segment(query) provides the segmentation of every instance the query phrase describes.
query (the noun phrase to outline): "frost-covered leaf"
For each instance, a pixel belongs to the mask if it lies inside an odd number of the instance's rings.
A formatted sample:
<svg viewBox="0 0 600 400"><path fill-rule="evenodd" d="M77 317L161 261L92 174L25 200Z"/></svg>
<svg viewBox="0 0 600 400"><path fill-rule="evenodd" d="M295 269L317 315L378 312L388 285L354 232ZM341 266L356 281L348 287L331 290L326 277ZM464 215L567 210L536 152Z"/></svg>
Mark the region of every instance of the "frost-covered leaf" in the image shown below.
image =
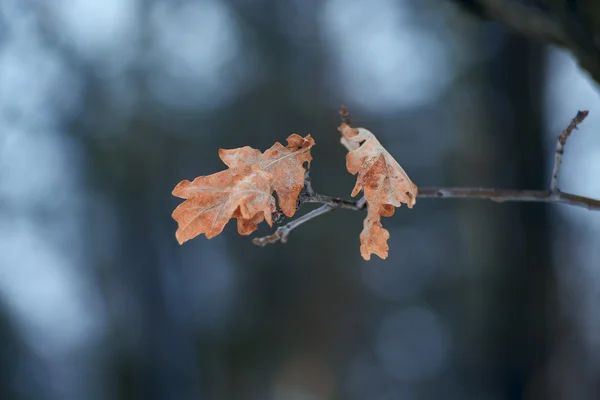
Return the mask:
<svg viewBox="0 0 600 400"><path fill-rule="evenodd" d="M238 232L243 235L248 235L257 229L257 225L265 220L272 226L272 213L276 211L275 199L271 194L276 190L280 206L285 215L291 216L295 213L297 198L304 185L304 169L303 164L311 161L310 149L315 143L309 134L304 138L294 133L288 137L287 147L277 143L263 153L248 146L235 149L219 150L220 159L230 168L211 175L198 177L193 182L183 181L176 186L172 194L187 200L176 208L172 215L178 223L176 238L180 244L203 233L209 239L221 233L228 221L233 218L237 219Z"/></svg>
<svg viewBox="0 0 600 400"><path fill-rule="evenodd" d="M175 236L180 244L203 233L209 239L221 233L224 227L231 218L238 218L238 233L243 234L249 234L257 228L257 224L266 219L268 224L272 225L272 214L275 210L275 200L272 195L271 175L257 166L250 169L229 169L212 175L198 177L193 182L185 181L180 182L173 191L173 195L187 199L175 209L172 216L180 224Z"/></svg>
<svg viewBox="0 0 600 400"><path fill-rule="evenodd" d="M380 217L387 217L393 215L395 207L399 207L403 202L411 209L416 201L417 187L398 163L381 144L371 132L363 128L354 128L344 123L338 128L342 135L342 143L349 151L346 157L347 170L354 175L358 174L357 181L351 195L355 196L362 190L368 205L368 212L361 235L361 254L366 260L370 260L370 254L374 253L382 258L386 258L388 254L387 240L390 233L381 226Z"/></svg>
<svg viewBox="0 0 600 400"><path fill-rule="evenodd" d="M304 186L304 176L305 172L304 163L310 163L312 159L310 149L315 143L311 136L302 137L296 134L292 134L287 139L288 143L286 147L277 142L269 149L262 153L249 147L229 150L219 150L219 156L228 167L240 167L252 165L259 165L267 172L273 175L273 187L277 194L280 208L286 216L290 217L294 215L298 196Z"/></svg>

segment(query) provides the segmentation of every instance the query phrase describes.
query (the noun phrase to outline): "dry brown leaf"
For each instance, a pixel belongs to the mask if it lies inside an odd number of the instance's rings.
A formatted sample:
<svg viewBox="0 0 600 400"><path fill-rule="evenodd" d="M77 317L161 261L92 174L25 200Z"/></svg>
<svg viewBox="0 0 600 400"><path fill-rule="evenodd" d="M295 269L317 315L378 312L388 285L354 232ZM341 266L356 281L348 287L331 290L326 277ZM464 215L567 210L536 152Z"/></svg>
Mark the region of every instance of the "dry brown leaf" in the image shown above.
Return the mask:
<svg viewBox="0 0 600 400"><path fill-rule="evenodd" d="M173 195L187 200L176 208L172 215L179 225L175 236L180 244L203 233L209 239L221 233L228 221L233 218L237 219L238 234L248 235L257 229L257 225L265 220L272 226L272 213L276 211L275 199L272 195L273 191L277 191L280 207L287 216L295 214L297 198L304 185L305 170L303 164L311 161L310 148L315 144L310 134L303 138L296 134L288 136L286 148L278 142L263 153L248 146L227 150L219 150L220 159L230 168L211 175L198 177L192 183L186 180L179 183L173 191Z"/></svg>
<svg viewBox="0 0 600 400"><path fill-rule="evenodd" d="M357 149L361 145L351 139L358 135L358 130L345 123L342 123L338 129L342 135L340 139L341 144L346 147L349 152Z"/></svg>
<svg viewBox="0 0 600 400"><path fill-rule="evenodd" d="M360 250L362 257L366 260L370 260L370 256L374 253L383 259L387 258L389 248L387 242L390 236L389 232L383 228L380 220L381 214L369 210L366 218L363 223L363 230L360 235L361 246Z"/></svg>
<svg viewBox="0 0 600 400"><path fill-rule="evenodd" d="M304 163L310 164L312 157L309 150L315 143L312 137L308 135L304 138L296 134L292 134L287 139L288 143L286 147L277 142L269 149L262 153L249 147L227 150L221 149L218 154L225 164L232 168L246 167L250 165L259 165L267 172L273 175L273 188L277 193L279 205L283 213L289 217L294 216L298 196L304 186L304 176L305 172Z"/></svg>
<svg viewBox="0 0 600 400"><path fill-rule="evenodd" d="M417 187L409 178L406 173L398 163L381 144L371 132L363 128L355 128L343 123L339 129L342 134L342 142L349 151L346 158L346 163L348 171L353 174L358 174L357 181L351 195L355 196L362 190L368 205L368 214L365 220L363 230L360 236L361 242L361 253L364 259L369 260L372 252L382 258L386 258L388 254L387 240L389 236L389 232L383 228L380 222L380 217L387 217L393 215L394 209L404 203L410 208L416 203Z"/></svg>
<svg viewBox="0 0 600 400"><path fill-rule="evenodd" d="M249 219L244 219L239 209L233 214L233 218L237 218L237 227L239 235L249 235L253 232L257 230L260 223L265 220L265 213L258 213L253 217ZM271 223L268 224L272 227Z"/></svg>
<svg viewBox="0 0 600 400"><path fill-rule="evenodd" d="M346 161L348 171L354 175L358 173L358 179L351 195L356 196L362 189L369 204L390 205L398 207L403 203L407 204L410 209L416 203L417 187L411 181L406 173L398 163L381 144L371 132L363 128L357 128L358 135L351 137L350 141L358 144L362 143L360 147L347 154Z"/></svg>
<svg viewBox="0 0 600 400"><path fill-rule="evenodd" d="M272 226L272 213L276 210L274 197L272 195L272 175L264 171L258 166L254 166L249 169L230 169L207 176L198 177L192 183L186 180L179 183L173 191L173 195L187 200L178 206L171 215L180 224L175 236L180 244L203 233L209 239L221 233L224 227L231 218L238 218L238 233L243 234L248 234L256 230L256 225L266 219L268 224Z"/></svg>

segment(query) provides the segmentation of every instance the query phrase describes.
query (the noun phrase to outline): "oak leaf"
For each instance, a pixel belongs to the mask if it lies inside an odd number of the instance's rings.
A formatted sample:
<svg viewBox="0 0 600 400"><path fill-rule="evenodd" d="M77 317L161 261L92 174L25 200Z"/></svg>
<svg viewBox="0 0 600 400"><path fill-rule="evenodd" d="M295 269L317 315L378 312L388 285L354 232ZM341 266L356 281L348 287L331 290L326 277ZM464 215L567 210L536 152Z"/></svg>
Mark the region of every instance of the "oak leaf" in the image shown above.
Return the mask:
<svg viewBox="0 0 600 400"><path fill-rule="evenodd" d="M354 128L342 122L339 129L342 134L341 141L349 151L346 157L347 170L353 175L358 174L357 181L351 195L355 196L362 190L368 205L368 214L364 222L364 227L360 236L361 242L361 254L367 261L373 253L384 259L389 255L387 241L390 233L381 226L380 218L393 215L395 207L399 207L403 202L411 209L416 201L417 187L398 163L381 144L371 132L363 128Z"/></svg>
<svg viewBox="0 0 600 400"><path fill-rule="evenodd" d="M178 223L176 238L180 244L203 233L209 239L221 233L228 221L233 218L237 219L238 234L248 235L257 229L257 225L265 220L272 227L272 213L276 211L275 199L272 195L273 191L277 191L280 208L288 216L295 214L297 198L304 185L305 170L303 164L311 161L310 148L315 144L310 134L303 138L295 133L287 138L288 144L286 148L278 142L263 153L248 146L235 149L219 150L219 156L229 169L210 175L197 177L192 183L186 180L179 183L172 192L174 196L187 199L175 209L172 216Z"/></svg>
<svg viewBox="0 0 600 400"><path fill-rule="evenodd" d="M370 255L373 253L383 259L387 258L389 248L387 242L390 236L389 231L383 228L380 220L381 214L374 212L369 209L367 216L363 223L363 229L360 235L360 239L361 245L360 250L362 257L366 260L370 260Z"/></svg>
<svg viewBox="0 0 600 400"><path fill-rule="evenodd" d="M305 163L309 166L312 159L310 149L315 143L312 137L308 135L304 138L296 134L292 134L287 139L287 146L285 147L278 142L263 153L249 147L227 150L219 149L219 156L227 166L232 168L259 165L267 172L273 174L273 188L277 192L279 205L283 213L290 218L295 214L298 195L304 187Z"/></svg>
<svg viewBox="0 0 600 400"><path fill-rule="evenodd" d="M272 214L275 210L275 200L272 195L272 175L264 171L259 166L255 166L250 169L229 169L211 175L198 177L192 182L185 180L179 183L173 191L173 195L187 200L175 209L172 215L179 225L175 235L180 244L203 233L209 239L221 233L228 221L232 218L238 218L238 233L246 235L257 229L257 224L266 219L268 224L272 226Z"/></svg>

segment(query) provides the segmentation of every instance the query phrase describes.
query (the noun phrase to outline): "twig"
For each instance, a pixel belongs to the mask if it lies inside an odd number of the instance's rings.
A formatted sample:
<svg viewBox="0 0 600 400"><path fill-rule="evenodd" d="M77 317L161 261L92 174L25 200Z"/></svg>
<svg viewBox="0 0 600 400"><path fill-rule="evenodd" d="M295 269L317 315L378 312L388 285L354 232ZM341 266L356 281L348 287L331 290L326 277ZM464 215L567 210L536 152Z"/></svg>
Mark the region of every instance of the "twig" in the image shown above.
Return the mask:
<svg viewBox="0 0 600 400"><path fill-rule="evenodd" d="M573 130L578 129L577 126L586 118L589 113L587 110L582 111L578 111L576 115L572 120L568 127L559 135L556 147L555 154L555 159L550 186L550 192L558 192L558 180L560 169L562 163L562 159L564 152L564 147L568 138L571 134Z"/></svg>
<svg viewBox="0 0 600 400"><path fill-rule="evenodd" d="M340 110L339 114L342 122L346 124L352 126L351 115L345 105L342 105L340 109Z"/></svg>
<svg viewBox="0 0 600 400"><path fill-rule="evenodd" d="M282 227L280 227L271 235L265 237L253 239L253 243L264 248L265 245L274 243L278 241L285 243L288 241L289 234L293 229L306 222L314 218L333 210L335 208L328 204L326 204L316 209L315 209Z"/></svg>
<svg viewBox="0 0 600 400"><path fill-rule="evenodd" d="M420 188L416 198L425 199L470 199L489 200L500 203L507 202L530 202L562 204L580 207L590 210L600 211L600 200L559 191L557 183L565 144L568 138L577 127L588 116L588 111L579 111L569 125L559 136L555 154L555 161L549 190L516 190L485 188ZM305 174L305 185L304 190L298 201L298 206L304 203L315 203L322 204L322 206L279 228L271 235L254 239L253 243L262 247L279 241L283 243L287 242L290 232L297 227L314 218L337 209L346 209L356 211L367 210L367 204L364 197L355 201L342 199L319 194L313 189L308 169ZM343 105L340 114L343 122L349 124L351 115Z"/></svg>
<svg viewBox="0 0 600 400"><path fill-rule="evenodd" d="M419 190L417 198L434 198L457 199L480 199L489 200L500 203L507 202L538 202L564 204L574 206L582 207L591 210L600 210L600 200L585 197L559 191L513 190L509 190L485 188L424 188Z"/></svg>
<svg viewBox="0 0 600 400"><path fill-rule="evenodd" d="M366 201L362 200L365 198L356 201L348 200L343 199L324 195L316 194L316 195L306 200L307 203L313 203L324 204L328 205L333 209L341 208L342 209L347 209L355 211L360 211L366 209Z"/></svg>

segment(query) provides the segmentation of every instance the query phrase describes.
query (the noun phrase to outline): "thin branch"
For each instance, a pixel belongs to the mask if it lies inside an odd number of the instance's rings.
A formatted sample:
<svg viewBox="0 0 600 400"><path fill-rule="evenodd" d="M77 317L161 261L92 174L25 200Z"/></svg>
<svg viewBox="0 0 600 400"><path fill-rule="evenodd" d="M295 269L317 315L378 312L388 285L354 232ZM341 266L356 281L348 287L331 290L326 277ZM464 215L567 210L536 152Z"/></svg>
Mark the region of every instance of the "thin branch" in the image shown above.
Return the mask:
<svg viewBox="0 0 600 400"><path fill-rule="evenodd" d="M464 199L478 199L489 200L500 203L509 202L533 202L554 203L582 207L587 209L600 211L600 200L585 197L559 191L515 190L510 190L483 188L424 188L419 190L417 198Z"/></svg>
<svg viewBox="0 0 600 400"><path fill-rule="evenodd" d="M423 199L469 199L488 200L500 203L509 202L530 202L562 204L584 208L590 210L600 211L600 200L563 192L558 189L558 180L565 143L574 130L588 116L588 111L579 111L569 125L559 136L555 154L555 161L549 190L516 190L485 188L420 188L416 198ZM337 209L346 209L356 211L362 211L368 209L365 197L358 200L347 200L319 194L313 189L308 169L305 174L305 183L304 190L298 200L298 207L304 203L313 203L322 204L322 206L277 229L272 235L254 239L253 243L262 247L279 241L285 243L288 239L290 232L297 227L321 215ZM347 124L351 121L350 114L343 105L340 114L343 122Z"/></svg>
<svg viewBox="0 0 600 400"><path fill-rule="evenodd" d="M589 210L600 211L600 200L557 191L513 190L507 190L487 188L424 188L419 190L417 198L422 199L459 199L490 200L498 203L511 202L530 202L562 204L584 208ZM277 241L286 242L291 231L300 225L321 215L340 208L356 211L366 210L366 202L364 198L354 201L340 199L323 195L317 195L304 202L324 204L320 207L278 229L274 234L264 237L253 239L253 243L262 247L268 244L276 243Z"/></svg>
<svg viewBox="0 0 600 400"><path fill-rule="evenodd" d="M309 198L304 202L311 203L326 204L335 209L339 208L357 211L366 210L366 202L363 197L359 200L354 201L323 195L317 194L313 197Z"/></svg>
<svg viewBox="0 0 600 400"><path fill-rule="evenodd" d="M562 162L562 158L564 153L564 147L567 140L573 131L573 130L578 129L577 127L587 116L589 112L586 110L582 111L578 111L577 115L574 117L568 127L559 135L556 147L555 154L555 159L550 187L550 191L554 192L558 191L558 179Z"/></svg>
<svg viewBox="0 0 600 400"><path fill-rule="evenodd" d="M366 201L364 197L356 201L348 200L317 194L312 187L311 180L308 169L305 173L305 185L303 193L299 196L298 203L298 208L305 203L313 203L322 204L322 206L279 228L272 234L264 237L254 238L253 243L262 247L280 241L283 243L287 242L290 232L300 225L308 221L321 215L337 209L347 209L357 211L366 209Z"/></svg>
<svg viewBox="0 0 600 400"><path fill-rule="evenodd" d="M280 241L283 243L287 242L290 232L300 225L310 220L335 209L330 204L326 204L304 215L282 227L280 227L271 235L260 238L254 238L253 243L261 247Z"/></svg>

